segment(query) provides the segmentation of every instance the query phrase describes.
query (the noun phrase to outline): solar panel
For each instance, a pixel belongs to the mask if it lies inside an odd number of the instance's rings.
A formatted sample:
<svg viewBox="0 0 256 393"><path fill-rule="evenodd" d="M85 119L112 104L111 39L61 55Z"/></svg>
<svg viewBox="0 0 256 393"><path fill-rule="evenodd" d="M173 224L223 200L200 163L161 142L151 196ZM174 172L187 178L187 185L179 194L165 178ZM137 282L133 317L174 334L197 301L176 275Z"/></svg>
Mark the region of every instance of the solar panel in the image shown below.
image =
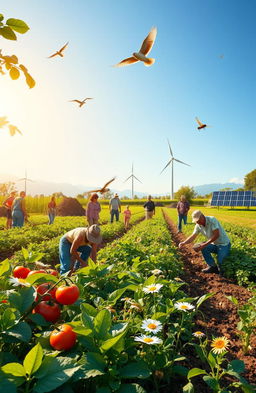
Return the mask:
<svg viewBox="0 0 256 393"><path fill-rule="evenodd" d="M212 206L230 206L235 207L233 206L249 207L253 206L254 208L256 205L256 192L254 191L215 191L212 196L211 205Z"/></svg>

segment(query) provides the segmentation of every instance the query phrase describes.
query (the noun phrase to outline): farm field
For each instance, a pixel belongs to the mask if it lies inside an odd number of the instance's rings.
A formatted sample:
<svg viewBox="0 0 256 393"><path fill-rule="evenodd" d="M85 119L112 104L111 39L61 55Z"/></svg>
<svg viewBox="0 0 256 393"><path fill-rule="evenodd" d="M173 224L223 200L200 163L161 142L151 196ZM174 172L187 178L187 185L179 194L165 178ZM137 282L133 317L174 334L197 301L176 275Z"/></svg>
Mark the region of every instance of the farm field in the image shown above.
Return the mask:
<svg viewBox="0 0 256 393"><path fill-rule="evenodd" d="M187 275L186 264L172 237L161 211L169 212L175 210L157 208L154 219L140 222L144 213L139 207L133 216L131 229L125 234L122 222L102 225L104 247L99 251L97 264L90 261L88 267L79 270L69 280L42 272L19 281L20 286L14 286L9 280L15 265L25 265L33 270L35 260L51 263L58 257L58 238L57 231L51 239L35 241L28 246L32 254L18 250L11 257L0 264L0 291L1 355L4 363L0 377L0 389L7 386L10 392L60 392L66 389L73 392L104 393L134 393L165 393L171 385L173 393L184 392L206 393L218 390L212 390L213 382L224 392L253 392L256 381L254 373L255 336L250 335L251 350L246 355L242 350L242 340L238 338L235 326L230 330L220 320L217 309L215 316L220 323L218 328L210 323L209 306L213 312L215 293L207 289L192 295L193 284ZM72 305L63 305L54 299L48 305L57 309L56 320L46 320L47 316L36 306L41 303L42 297L36 303L34 295L37 285L48 281L52 285L76 285L80 292L79 299ZM76 335L76 344L67 350L63 349L58 352L51 345L50 337L53 329L67 323ZM239 302L248 303L251 295L246 289L234 285L230 294L236 295ZM224 346L227 351L213 352L213 337L227 336L230 346ZM85 217L59 217L60 221L48 228L63 226L66 219L66 225L77 225ZM234 324L238 319L235 307L226 299L227 308ZM25 228L24 238L29 237L29 232L34 232L39 228L43 229L46 225ZM196 337L200 329L204 338ZM229 377L223 378L220 370ZM16 229L8 232L15 234Z"/></svg>

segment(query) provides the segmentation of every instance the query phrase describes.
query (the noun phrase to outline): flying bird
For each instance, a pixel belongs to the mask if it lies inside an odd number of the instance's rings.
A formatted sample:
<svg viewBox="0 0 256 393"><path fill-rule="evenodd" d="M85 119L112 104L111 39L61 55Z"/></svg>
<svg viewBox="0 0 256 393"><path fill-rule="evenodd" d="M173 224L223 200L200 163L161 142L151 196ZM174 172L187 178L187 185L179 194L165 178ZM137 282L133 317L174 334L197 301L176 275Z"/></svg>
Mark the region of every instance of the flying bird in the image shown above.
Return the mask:
<svg viewBox="0 0 256 393"><path fill-rule="evenodd" d="M61 49L55 52L55 53L48 57L48 58L52 58L59 55L60 57L64 57L63 51L64 51L67 46L69 42L67 42Z"/></svg>
<svg viewBox="0 0 256 393"><path fill-rule="evenodd" d="M109 191L111 189L107 188L108 185L116 179L116 177L113 178L105 184L102 188L89 191L85 192L84 195L96 192L98 192L102 194L103 194Z"/></svg>
<svg viewBox="0 0 256 393"><path fill-rule="evenodd" d="M196 128L199 130L203 129L207 127L212 127L206 124L203 124L197 117L195 118L199 126Z"/></svg>
<svg viewBox="0 0 256 393"><path fill-rule="evenodd" d="M134 52L132 56L123 60L114 66L119 67L120 67L128 65L135 63L139 61L143 61L145 66L150 66L154 64L155 60L154 58L150 58L146 57L148 55L152 48L154 44L156 38L157 32L157 28L153 27L146 38L145 38L139 51L140 52Z"/></svg>
<svg viewBox="0 0 256 393"><path fill-rule="evenodd" d="M82 101L75 99L68 102L75 102L79 104L79 107L81 107L85 104L87 100L94 99L89 97L86 98Z"/></svg>

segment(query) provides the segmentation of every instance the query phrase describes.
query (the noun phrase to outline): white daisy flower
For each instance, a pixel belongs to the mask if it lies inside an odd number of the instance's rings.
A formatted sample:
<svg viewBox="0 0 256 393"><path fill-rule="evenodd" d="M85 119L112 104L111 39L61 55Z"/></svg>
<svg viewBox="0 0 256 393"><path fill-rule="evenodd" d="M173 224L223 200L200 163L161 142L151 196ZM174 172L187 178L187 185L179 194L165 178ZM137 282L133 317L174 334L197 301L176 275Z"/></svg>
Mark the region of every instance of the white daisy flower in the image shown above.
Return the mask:
<svg viewBox="0 0 256 393"><path fill-rule="evenodd" d="M14 286L23 286L30 287L30 284L26 282L25 281L25 280L13 277L12 276L9 280L10 283Z"/></svg>
<svg viewBox="0 0 256 393"><path fill-rule="evenodd" d="M178 302L174 304L174 307L179 310L187 312L185 311L188 311L194 309L195 307L191 304L187 302Z"/></svg>
<svg viewBox="0 0 256 393"><path fill-rule="evenodd" d="M138 336L134 338L134 340L140 342L150 345L158 344L162 344L163 341L157 337L153 336L152 336L140 335L142 336Z"/></svg>
<svg viewBox="0 0 256 393"><path fill-rule="evenodd" d="M155 333L159 332L162 328L162 323L156 320L151 319L147 319L142 322L142 329L149 332Z"/></svg>
<svg viewBox="0 0 256 393"><path fill-rule="evenodd" d="M204 333L200 331L197 331L193 333L193 336L199 338L201 338L205 336L205 334Z"/></svg>
<svg viewBox="0 0 256 393"><path fill-rule="evenodd" d="M162 270L158 269L155 269L150 272L154 275L157 275L162 273Z"/></svg>
<svg viewBox="0 0 256 393"><path fill-rule="evenodd" d="M153 284L149 285L143 288L143 291L146 293L152 293L159 292L159 290L164 286L161 284Z"/></svg>

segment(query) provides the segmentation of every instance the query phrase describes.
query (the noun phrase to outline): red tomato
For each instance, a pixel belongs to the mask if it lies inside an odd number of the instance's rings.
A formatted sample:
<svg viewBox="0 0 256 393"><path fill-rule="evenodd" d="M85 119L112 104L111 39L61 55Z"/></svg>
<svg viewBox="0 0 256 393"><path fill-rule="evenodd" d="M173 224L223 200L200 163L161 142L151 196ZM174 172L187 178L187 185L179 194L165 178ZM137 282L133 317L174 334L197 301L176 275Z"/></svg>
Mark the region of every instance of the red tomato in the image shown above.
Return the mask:
<svg viewBox="0 0 256 393"><path fill-rule="evenodd" d="M76 334L69 325L65 324L63 324L57 329L52 332L50 336L50 343L53 348L60 351L63 350L68 350L74 346L76 342L76 338L77 336Z"/></svg>
<svg viewBox="0 0 256 393"><path fill-rule="evenodd" d="M20 278L25 279L28 275L30 273L30 269L23 266L18 266L14 268L13 272L13 276L16 278Z"/></svg>
<svg viewBox="0 0 256 393"><path fill-rule="evenodd" d="M57 277L59 273L55 270L51 269L48 269L47 271L48 273Z"/></svg>
<svg viewBox="0 0 256 393"><path fill-rule="evenodd" d="M46 321L51 322L55 322L59 319L60 315L61 314L59 305L58 305L55 303L51 303L47 301L42 301L34 308L33 313L37 313L42 315L45 319Z"/></svg>
<svg viewBox="0 0 256 393"><path fill-rule="evenodd" d="M5 299L1 300L1 303L7 303L9 302Z"/></svg>
<svg viewBox="0 0 256 393"><path fill-rule="evenodd" d="M79 297L79 291L78 287L74 284L70 286L64 286L64 285L57 288L55 296L56 296L56 300L60 303L64 305L69 305L75 303L76 301Z"/></svg>
<svg viewBox="0 0 256 393"><path fill-rule="evenodd" d="M46 293L53 284L47 283L42 283L44 284L40 284L36 289L37 293L41 295L45 295L43 294ZM56 287L55 287L46 295L42 297L42 300L46 301L47 300L55 300L55 297Z"/></svg>
<svg viewBox="0 0 256 393"><path fill-rule="evenodd" d="M46 271L41 269L42 270L33 270L29 272L28 276L30 276L37 273L46 273Z"/></svg>

